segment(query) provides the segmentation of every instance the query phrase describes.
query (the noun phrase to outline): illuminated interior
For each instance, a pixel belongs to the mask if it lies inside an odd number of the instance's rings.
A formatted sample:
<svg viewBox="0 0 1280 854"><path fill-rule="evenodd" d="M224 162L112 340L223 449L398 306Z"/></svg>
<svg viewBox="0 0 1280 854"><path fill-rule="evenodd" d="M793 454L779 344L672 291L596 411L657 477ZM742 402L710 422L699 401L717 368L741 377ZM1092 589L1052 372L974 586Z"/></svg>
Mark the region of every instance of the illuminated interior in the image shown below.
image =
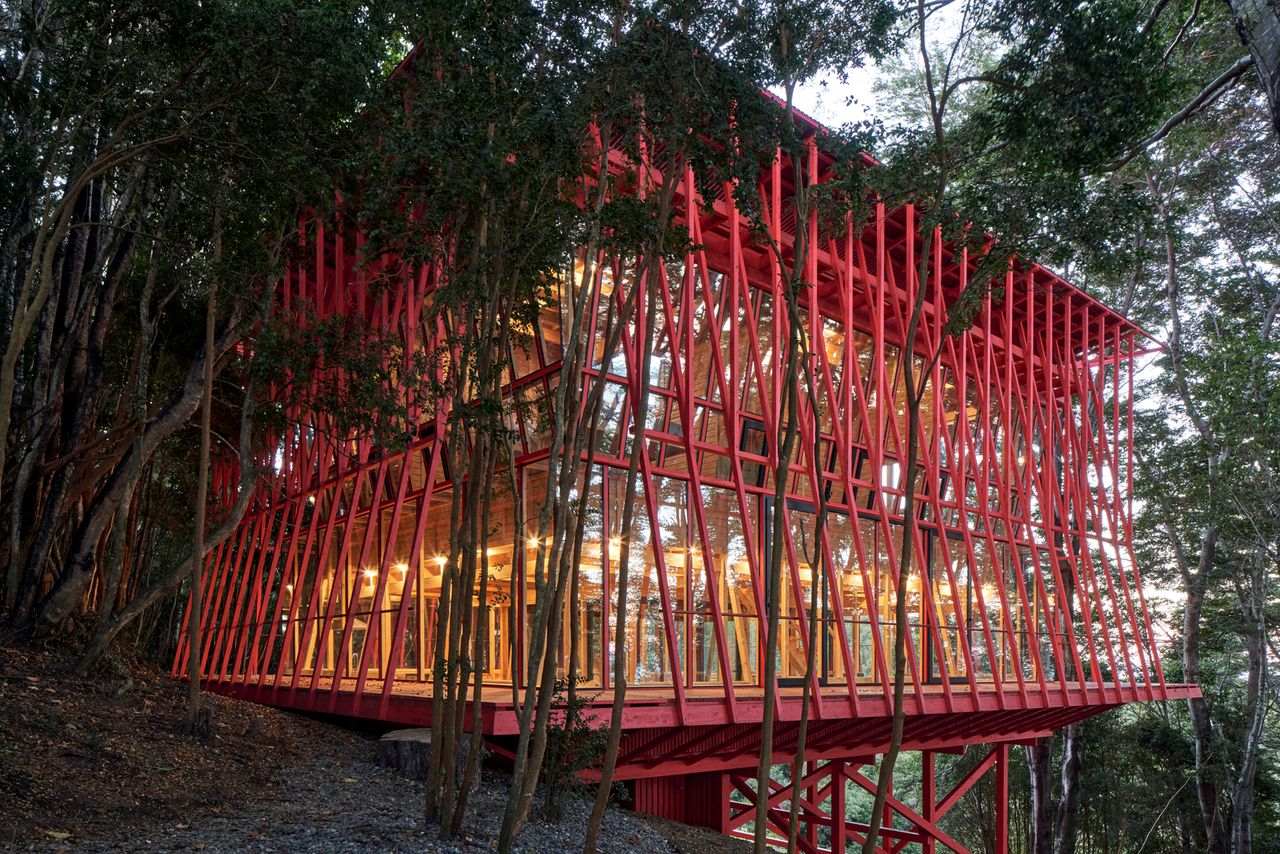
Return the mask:
<svg viewBox="0 0 1280 854"><path fill-rule="evenodd" d="M730 425L720 383L712 381L715 343L704 312L695 312L686 341L674 350L666 326L655 335L648 416L650 477L638 479L633 529L621 530L631 436L626 360L616 354L606 365L599 329L590 379L606 381L577 564L577 614L566 606L556 656L563 676L574 657L580 686L604 689L612 684L617 626L623 623L625 672L629 686L670 686L677 671L686 686L742 685L761 685L767 568L773 537L774 497L760 383L771 378L770 296L753 288L750 315L743 302L736 322L760 334L738 336L737 425ZM797 471L787 485L780 584L780 639L776 662L781 684L800 684L812 661L822 684L878 683L893 660L894 561L901 559L902 471L896 450L907 430L898 347L885 345L883 377L877 377L871 336L823 316L821 342L835 388L856 378L863 406L847 409L845 429L855 444L844 454L835 447L829 395L816 395L827 518L825 541L816 537L818 504L813 475ZM335 650L347 650L343 673L360 674L363 655L367 678L382 679L395 653L397 682L431 682L442 572L448 557L452 462L442 454L434 483L426 484L435 445L429 442L392 461L380 481L366 471L309 497L309 516L279 573L285 579L269 672L333 675L339 668ZM939 483L926 483L923 468L917 474L919 526L928 563L915 566L904 587L917 677L922 683L1030 679L1054 664L1047 612L1054 604L1041 564L1049 560L1045 543L1015 543L1000 529L991 537L971 535L985 524L977 483L960 496L945 469ZM525 680L527 636L538 594L535 576L539 550L546 556L554 532L537 530L546 491L546 400L554 391L565 299L549 293L537 324L520 326L512 354L512 399L526 403L511 420L520 433L519 495L512 495L509 474L495 479L487 523L486 581L472 592L473 622L485 635L484 679L495 686ZM1039 450L1017 424L978 423L977 389L943 366L924 401L920 417L931 442L975 441L1020 470ZM619 268L597 270L596 306L607 304ZM698 382L690 412L677 395L681 367ZM411 491L397 515L394 486L407 459ZM624 548L630 589L624 613L616 606ZM690 429L700 448L695 472L680 439ZM893 418L878 419L885 383L892 383ZM680 300L685 274L669 270L673 303ZM517 501L522 502L524 530L515 531ZM713 272L707 285L723 288L726 277ZM595 307L597 327L608 314Z"/></svg>

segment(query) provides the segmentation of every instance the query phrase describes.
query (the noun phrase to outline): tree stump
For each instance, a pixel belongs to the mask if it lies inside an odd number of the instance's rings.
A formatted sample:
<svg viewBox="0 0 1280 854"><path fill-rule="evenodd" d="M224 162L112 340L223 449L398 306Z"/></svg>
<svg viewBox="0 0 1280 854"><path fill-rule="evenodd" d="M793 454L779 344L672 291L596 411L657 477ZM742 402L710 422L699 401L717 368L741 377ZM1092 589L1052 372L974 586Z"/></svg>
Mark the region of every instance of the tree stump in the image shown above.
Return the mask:
<svg viewBox="0 0 1280 854"><path fill-rule="evenodd" d="M391 731L383 735L376 744L379 764L393 769L405 777L422 782L427 781L432 745L430 728L411 728ZM469 753L469 736L465 736L459 745L456 767L456 779L461 782Z"/></svg>

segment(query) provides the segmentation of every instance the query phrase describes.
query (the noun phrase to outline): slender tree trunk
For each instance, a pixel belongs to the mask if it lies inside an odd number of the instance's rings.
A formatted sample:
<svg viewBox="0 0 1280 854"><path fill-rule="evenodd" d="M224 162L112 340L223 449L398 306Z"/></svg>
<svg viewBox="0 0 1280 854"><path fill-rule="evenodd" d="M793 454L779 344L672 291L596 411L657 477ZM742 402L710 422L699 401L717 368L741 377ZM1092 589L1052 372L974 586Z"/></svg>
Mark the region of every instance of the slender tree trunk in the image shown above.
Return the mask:
<svg viewBox="0 0 1280 854"><path fill-rule="evenodd" d="M153 322L151 318L151 300L158 273L157 265L149 264L139 302L139 337L135 347L136 373L134 384L134 395L130 408L134 424L133 454L141 457L143 428L147 412L147 393L150 383L150 349L154 334ZM132 515L136 510L137 489L130 492L118 514L116 525L125 522L123 533L113 530L112 535L115 544L108 559L107 574L107 590L100 613L100 620L108 620L117 608L125 606L122 600L118 606L115 600L127 598L117 595L123 571L124 558L133 537ZM163 221L157 235L162 238L166 229ZM143 476L145 485L149 473ZM176 194L170 193L171 202Z"/></svg>
<svg viewBox="0 0 1280 854"><path fill-rule="evenodd" d="M432 691L434 699L431 715L432 749L430 753L424 808L424 819L429 823L436 822L441 815L443 741L446 736L447 676L450 668L448 638L452 610L453 584L458 548L451 544L449 557L441 568L441 586L437 601L433 661ZM460 476L452 487L450 514L452 532L459 531L462 523L465 482ZM447 435L449 459L461 460L465 445L464 426L458 422ZM461 406L460 393L455 389L453 396L452 410L457 413Z"/></svg>
<svg viewBox="0 0 1280 854"><path fill-rule="evenodd" d="M1169 315L1169 334L1168 349L1173 380L1186 414L1200 435L1207 452L1206 469L1212 495L1216 493L1216 482L1220 465L1227 460L1226 452L1218 449L1219 443L1210 423L1200 411L1191 393L1185 370L1186 353L1182 347L1179 264L1176 248L1173 214L1152 173L1148 171L1145 176L1148 190L1162 218L1165 239L1166 299ZM1217 522L1211 521L1203 528L1198 566L1194 572L1190 570L1168 508L1164 506L1166 528L1178 554L1185 590L1183 617L1183 675L1188 683L1198 684L1200 680L1200 642L1202 615L1208 581L1215 557L1219 532ZM1195 752L1197 798L1206 835L1208 854L1225 854L1228 844L1228 833L1219 802L1219 786L1213 775L1221 759L1215 755L1213 724L1209 705L1203 697L1188 698Z"/></svg>
<svg viewBox="0 0 1280 854"><path fill-rule="evenodd" d="M1077 822L1082 791L1081 776L1083 729L1081 722L1067 725L1063 733L1063 753L1061 763L1061 796L1057 813L1054 847L1054 854L1074 854L1077 846Z"/></svg>
<svg viewBox="0 0 1280 854"><path fill-rule="evenodd" d="M1255 778L1264 736L1267 713L1266 687L1268 679L1265 637L1265 619L1266 583L1264 565L1268 561L1265 551L1259 558L1248 588L1240 592L1243 628L1242 639L1247 654L1245 705L1248 722L1235 781L1232 786L1231 847L1233 854L1251 854L1253 820L1255 808Z"/></svg>
<svg viewBox="0 0 1280 854"><path fill-rule="evenodd" d="M472 657L473 661L472 669L474 678L472 705L471 736L466 764L458 793L452 824L455 830L462 827L470 791L474 783L484 747L482 709L482 694L488 635L488 521L493 490L486 487L481 517L486 523L480 527L480 543L478 552L480 563L480 572L478 598L479 624L474 634ZM496 449L491 448L484 478L484 484L491 484L496 468Z"/></svg>
<svg viewBox="0 0 1280 854"><path fill-rule="evenodd" d="M620 539L618 581L616 600L614 608L615 630L613 657L613 701L601 772L583 845L583 854L595 854L605 811L611 795L613 776L619 752L627 686L627 639L626 613L629 591L631 542L634 526L636 487L642 454L647 452L644 421L648 409L650 364L652 353L653 327L656 316L656 287L652 284L660 268L657 262L646 256L647 273L642 274L637 264L635 292L637 296L643 288L646 295L644 325L641 337L641 361L638 367L640 386L637 404L633 409L636 428L630 453L619 535ZM618 319L622 327L629 322L629 312L623 312Z"/></svg>
<svg viewBox="0 0 1280 854"><path fill-rule="evenodd" d="M810 560L811 576L808 619L808 646L802 696L801 717L798 726L796 748L791 767L791 795L789 809L787 851L792 854L796 851L799 826L799 806L802 795L801 781L804 775L812 687L816 666L817 651L822 641L822 629L819 622L819 587L824 584L823 572L824 560L822 541L826 527L827 510L825 490L820 482L816 491L818 503L814 529L814 539L810 546ZM816 402L814 377L809 373L806 378L809 404L815 421L813 455L815 462L821 459L822 442ZM843 797L843 792L832 791L832 797Z"/></svg>
<svg viewBox="0 0 1280 854"><path fill-rule="evenodd" d="M799 331L794 323L789 323L787 349L783 375L784 389L787 395L785 406L779 401L779 426L782 439L779 445L772 510L770 554L767 566L766 597L767 624L764 649L763 685L764 689L760 754L757 766L756 814L753 847L755 854L764 854L768 839L767 816L772 768L773 727L775 722L777 701L776 688L777 658L780 647L780 600L785 531L784 527L786 487L790 476L790 464L798 431L798 390L795 378Z"/></svg>
<svg viewBox="0 0 1280 854"><path fill-rule="evenodd" d="M895 588L895 618L893 704L890 742L881 760L867 835L863 845L863 854L875 854L895 765L901 749L905 724L906 637L909 632L909 617L906 592L912 569L916 528L916 468L919 456L921 403L929 384L929 368L925 369L917 382L915 374L914 344L923 317L930 258L935 231L930 227L921 243L914 299L901 350L902 381L906 390L907 429L905 462L902 467L903 499L903 521L897 584ZM937 359L941 344L930 362Z"/></svg>
<svg viewBox="0 0 1280 854"><path fill-rule="evenodd" d="M1031 839L1030 850L1031 854L1053 854L1053 845L1051 771L1053 736L1047 736L1038 739L1025 749L1029 776L1031 807Z"/></svg>
<svg viewBox="0 0 1280 854"><path fill-rule="evenodd" d="M203 392L201 405L200 448L194 528L194 543L192 551L190 605L188 612L188 689L187 708L182 730L188 734L195 734L203 728L200 692L201 666L201 640L200 635L202 599L202 579L204 544L210 457L211 420L215 336L216 279L210 284L206 308ZM221 260L220 208L214 214L214 253L216 263Z"/></svg>
<svg viewBox="0 0 1280 854"><path fill-rule="evenodd" d="M1207 840L1207 850L1212 854L1224 854L1227 850L1227 835L1224 820L1220 807L1218 785L1213 776L1219 760L1214 751L1214 735L1209 706L1204 697L1194 697L1187 700L1192 726L1196 771L1196 791ZM1183 635L1183 676L1189 683L1196 684L1200 681L1200 635L1205 594L1206 574L1215 554L1218 532L1216 525L1209 525L1204 531L1201 544L1200 569L1193 578L1185 597Z"/></svg>

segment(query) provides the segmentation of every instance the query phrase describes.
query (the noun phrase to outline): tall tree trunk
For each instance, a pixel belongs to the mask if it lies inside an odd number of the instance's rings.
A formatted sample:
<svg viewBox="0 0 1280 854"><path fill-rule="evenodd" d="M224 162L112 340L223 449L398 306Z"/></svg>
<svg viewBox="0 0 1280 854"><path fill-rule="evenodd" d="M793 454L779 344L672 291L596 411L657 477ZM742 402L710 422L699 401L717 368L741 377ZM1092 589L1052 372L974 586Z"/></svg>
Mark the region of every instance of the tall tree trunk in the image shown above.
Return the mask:
<svg viewBox="0 0 1280 854"><path fill-rule="evenodd" d="M154 263L149 263L139 301L139 322L138 339L135 345L136 374L134 380L134 396L129 405L134 435L132 446L134 455L142 455L141 443L147 412L147 393L150 386L150 350L155 331L151 313L151 301L159 270ZM137 512L136 500L138 489L130 491L118 515L116 525L123 523L123 537L120 531L112 530L113 547L108 560L106 593L100 611L100 619L104 621L109 619L118 607L123 607L127 598L117 593L122 574L125 555L134 536L132 514ZM163 238L168 222L162 221L156 238ZM170 203L176 196L176 190L169 195ZM154 259L154 245L151 253Z"/></svg>
<svg viewBox="0 0 1280 854"><path fill-rule="evenodd" d="M1266 629L1264 607L1266 600L1265 564L1269 559L1264 552L1259 558L1248 588L1240 591L1243 622L1242 640L1246 651L1246 675L1245 708L1248 722L1236 777L1232 787L1231 844L1233 854L1252 854L1252 825L1255 803L1255 779L1264 733L1268 703L1266 698L1267 664L1265 637Z"/></svg>
<svg viewBox="0 0 1280 854"><path fill-rule="evenodd" d="M635 294L638 298L643 288L645 295L644 327L640 336L641 360L637 368L640 384L638 399L635 409L636 428L629 457L625 492L620 525L619 565L615 612L612 685L614 694L599 783L597 787L583 847L584 854L595 854L605 811L611 794L613 776L619 754L627 683L626 611L629 593L630 560L636 498L636 484L639 473L641 455L648 452L645 437L645 421L650 391L650 367L653 345L653 327L656 316L656 288L652 287L653 276L659 268L658 264L645 259L650 272L642 274L637 264ZM624 312L618 321L624 326L629 322L630 314Z"/></svg>
<svg viewBox="0 0 1280 854"><path fill-rule="evenodd" d="M1029 776L1031 804L1031 838L1030 851L1034 854L1053 854L1052 800L1051 771L1053 736L1047 736L1038 739L1025 749Z"/></svg>
<svg viewBox="0 0 1280 854"><path fill-rule="evenodd" d="M787 852L795 852L798 843L799 809L801 794L800 780L804 776L812 687L817 661L817 651L827 628L819 623L819 585L825 585L825 557L822 545L826 530L828 511L826 491L820 482L816 491L817 501L813 539L810 545L808 560L811 570L808 622L809 645L806 658L806 667L802 692L802 709L797 734L796 749L792 764L792 790L788 822ZM811 452L815 467L822 456L823 444L817 396L817 381L812 370L812 362L805 356L806 397L814 422ZM792 311L799 318L798 306L792 305ZM843 797L843 793L833 791L832 797Z"/></svg>
<svg viewBox="0 0 1280 854"><path fill-rule="evenodd" d="M1192 726L1196 772L1196 791L1207 840L1207 851L1211 854L1223 854L1227 849L1227 835L1219 800L1219 786L1213 775L1219 762L1214 750L1214 735L1209 706L1204 697L1194 697L1187 700ZM1198 684L1200 680L1200 634L1207 576L1216 548L1218 530L1216 525L1208 525L1202 534L1200 568L1186 592L1184 608L1183 643L1183 673L1188 683Z"/></svg>
<svg viewBox="0 0 1280 854"><path fill-rule="evenodd" d="M1180 280L1173 214L1152 173L1148 170L1145 182L1161 216L1165 238L1166 298L1169 315L1169 333L1168 350L1174 383L1187 415L1206 446L1206 470L1212 496L1217 494L1218 471L1229 455L1222 449L1210 422L1201 412L1192 395L1185 368L1186 358L1182 338ZM1215 555L1219 530L1216 522L1211 521L1203 528L1198 566L1193 573L1184 553L1169 508L1164 506L1165 528L1177 554L1185 590L1183 618L1183 673L1187 683L1198 684L1200 680L1200 632L1205 595ZM1221 760L1214 753L1214 733L1209 705L1203 697L1194 697L1187 700L1195 751L1197 796L1210 854L1224 854L1228 845L1227 831L1219 802L1219 783L1212 777Z"/></svg>
<svg viewBox="0 0 1280 854"><path fill-rule="evenodd" d="M781 576L784 557L784 543L785 493L790 474L790 464L798 431L798 391L795 379L799 332L794 323L789 323L783 378L786 401L777 401L779 408L779 432L783 438L779 444L772 509L770 553L766 569L766 606L767 616L762 683L764 687L760 754L757 766L756 816L753 849L756 854L764 854L767 847L767 816L772 766L773 729L775 720L777 659L780 647Z"/></svg>
<svg viewBox="0 0 1280 854"><path fill-rule="evenodd" d="M187 708L183 728L185 733L194 734L202 728L202 715L200 697L201 658L200 617L202 602L202 577L204 546L210 455L212 393L215 338L216 279L210 284L206 307L203 393L201 405L200 447L194 529L193 559L191 565L190 606L188 612L188 689ZM215 211L214 234L215 263L221 260L220 208Z"/></svg>
<svg viewBox="0 0 1280 854"><path fill-rule="evenodd" d="M1077 822L1081 792L1081 769L1082 723L1074 723L1067 726L1063 733L1063 753L1061 763L1061 798L1058 806L1054 844L1054 854L1074 854L1077 844Z"/></svg>
<svg viewBox="0 0 1280 854"><path fill-rule="evenodd" d="M930 372L941 352L941 341L936 344L935 350L918 380L915 373L914 345L923 317L929 270L929 262L936 230L930 227L921 242L916 279L916 289L900 355L903 387L906 391L906 415L907 421L906 458L901 470L903 490L903 520L897 583L895 587L895 627L892 718L890 742L881 761L867 835L862 848L863 854L875 854L881 825L897 759L901 749L905 724L906 638L910 630L906 591L912 568L917 517L916 510L916 468L919 458L921 405L930 381Z"/></svg>

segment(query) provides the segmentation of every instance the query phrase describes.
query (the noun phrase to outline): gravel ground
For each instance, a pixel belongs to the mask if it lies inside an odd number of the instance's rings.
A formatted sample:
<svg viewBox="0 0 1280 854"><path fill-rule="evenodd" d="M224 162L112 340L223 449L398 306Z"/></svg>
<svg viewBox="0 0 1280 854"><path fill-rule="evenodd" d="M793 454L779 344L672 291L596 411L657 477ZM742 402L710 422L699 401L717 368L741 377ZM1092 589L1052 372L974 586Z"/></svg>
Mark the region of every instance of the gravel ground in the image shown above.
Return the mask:
<svg viewBox="0 0 1280 854"><path fill-rule="evenodd" d="M506 800L507 778L487 772L470 803L468 825L462 837L448 844L437 841L433 828L424 828L419 818L423 795L423 787L369 761L345 761L325 758L290 769L282 794L243 808L207 808L185 821L140 827L121 827L113 838L67 846L76 840L56 841L39 847L44 851L128 852L382 852L405 851L468 854L494 850ZM515 849L523 853L580 851L590 805L583 800L571 800L560 825L547 825L533 818L527 825ZM601 833L601 852L650 852L668 854L676 849L665 837L628 813L610 809Z"/></svg>

